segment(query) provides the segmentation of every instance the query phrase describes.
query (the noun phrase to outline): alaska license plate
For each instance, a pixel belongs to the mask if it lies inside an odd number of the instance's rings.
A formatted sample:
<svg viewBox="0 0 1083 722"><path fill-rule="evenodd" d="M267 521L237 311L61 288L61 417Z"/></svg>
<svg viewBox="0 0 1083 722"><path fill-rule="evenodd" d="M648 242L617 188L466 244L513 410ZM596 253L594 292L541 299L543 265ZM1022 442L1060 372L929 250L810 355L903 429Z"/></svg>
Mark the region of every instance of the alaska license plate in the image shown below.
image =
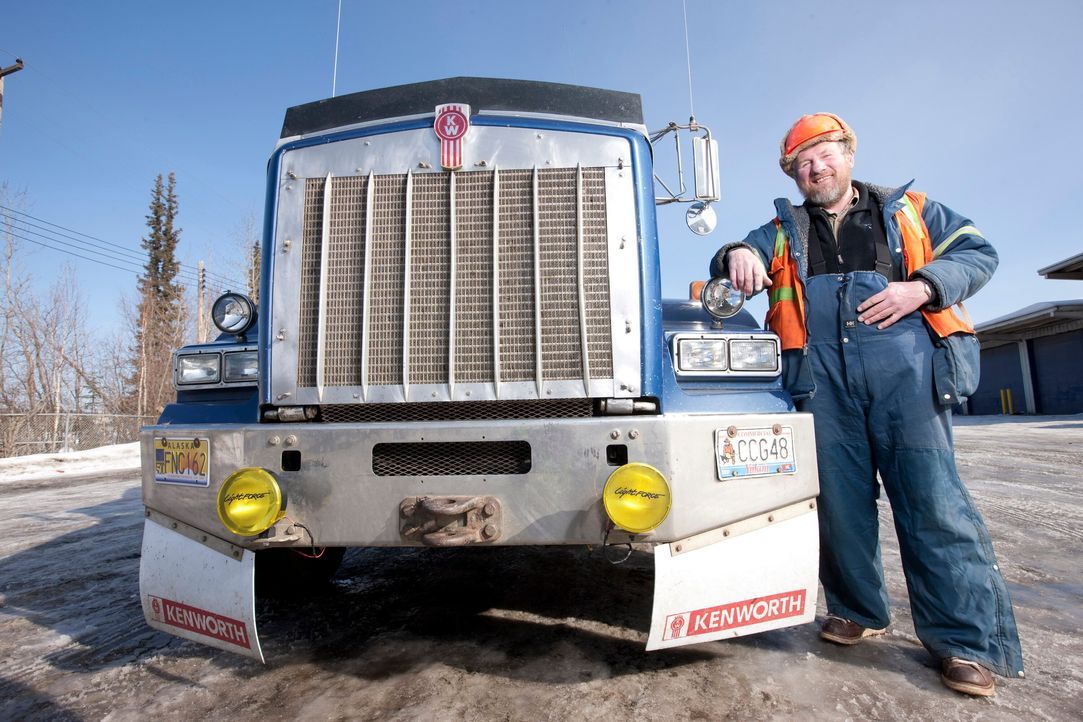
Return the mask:
<svg viewBox="0 0 1083 722"><path fill-rule="evenodd" d="M726 480L733 478L793 474L797 469L792 426L775 425L766 427L743 428L734 426L716 430L716 449L718 480Z"/></svg>
<svg viewBox="0 0 1083 722"><path fill-rule="evenodd" d="M174 438L154 437L155 469L154 480L159 483L176 484L205 487L209 485L209 438Z"/></svg>

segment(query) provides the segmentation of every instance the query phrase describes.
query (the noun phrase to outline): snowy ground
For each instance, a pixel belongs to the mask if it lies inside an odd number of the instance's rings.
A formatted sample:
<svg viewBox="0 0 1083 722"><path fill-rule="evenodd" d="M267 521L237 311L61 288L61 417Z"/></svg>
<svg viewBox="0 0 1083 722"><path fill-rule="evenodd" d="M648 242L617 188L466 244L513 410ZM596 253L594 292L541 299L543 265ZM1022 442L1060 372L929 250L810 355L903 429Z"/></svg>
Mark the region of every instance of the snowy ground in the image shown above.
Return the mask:
<svg viewBox="0 0 1083 722"><path fill-rule="evenodd" d="M881 508L885 559L896 616L890 635L850 649L821 644L812 625L666 652L643 652L651 602L651 557L638 553L624 566L609 565L597 549L352 550L332 586L307 598L259 603L258 612L267 666L155 632L144 626L138 599L138 560L142 525L137 450L132 444L91 451L0 460L0 634L0 719L447 719L820 719L995 720L1078 719L1083 705L1083 522L1083 416L1023 418L977 417L956 419L959 469L985 516L1016 606L1028 678L1002 681L993 700L966 699L941 687L933 664L913 635L888 508Z"/></svg>
<svg viewBox="0 0 1083 722"><path fill-rule="evenodd" d="M71 477L107 474L122 474L140 468L138 441L76 452L48 453L0 459L0 485L13 484L40 480L59 479L64 475Z"/></svg>

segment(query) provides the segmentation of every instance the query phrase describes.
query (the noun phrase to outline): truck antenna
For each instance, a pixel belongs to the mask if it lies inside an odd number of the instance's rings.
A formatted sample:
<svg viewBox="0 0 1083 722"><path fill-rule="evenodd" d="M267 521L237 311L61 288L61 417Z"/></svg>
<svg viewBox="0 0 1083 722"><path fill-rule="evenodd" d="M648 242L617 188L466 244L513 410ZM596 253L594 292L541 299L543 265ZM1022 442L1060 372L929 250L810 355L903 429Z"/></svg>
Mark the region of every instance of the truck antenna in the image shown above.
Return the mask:
<svg viewBox="0 0 1083 722"><path fill-rule="evenodd" d="M682 8L684 20L684 32L686 55L686 61L688 76L689 97L690 109L690 122L694 123L694 111L692 85L692 69L690 57L690 49L687 19L687 0L682 0Z"/></svg>
<svg viewBox="0 0 1083 722"><path fill-rule="evenodd" d="M332 86L332 92L331 97L335 97L336 93L337 71L337 67L339 51L339 43L341 19L342 0L339 0L336 27L336 36Z"/></svg>

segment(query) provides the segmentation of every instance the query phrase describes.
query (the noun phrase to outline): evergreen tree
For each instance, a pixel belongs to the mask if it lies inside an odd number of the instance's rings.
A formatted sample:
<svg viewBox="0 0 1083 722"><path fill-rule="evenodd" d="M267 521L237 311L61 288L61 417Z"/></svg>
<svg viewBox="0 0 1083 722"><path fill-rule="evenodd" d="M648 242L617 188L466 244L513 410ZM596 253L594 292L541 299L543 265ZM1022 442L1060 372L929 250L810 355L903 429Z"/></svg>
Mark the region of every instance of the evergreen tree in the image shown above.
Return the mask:
<svg viewBox="0 0 1083 722"><path fill-rule="evenodd" d="M177 281L180 265L175 254L181 231L176 225L178 205L175 189L175 175L171 171L164 183L161 173L156 177L146 222L149 232L141 241L147 255L144 271L137 282L138 300L136 317L132 319L134 340L131 386L131 411L138 414L158 414L173 396L171 355L173 350L183 342L186 314L183 299L185 288Z"/></svg>

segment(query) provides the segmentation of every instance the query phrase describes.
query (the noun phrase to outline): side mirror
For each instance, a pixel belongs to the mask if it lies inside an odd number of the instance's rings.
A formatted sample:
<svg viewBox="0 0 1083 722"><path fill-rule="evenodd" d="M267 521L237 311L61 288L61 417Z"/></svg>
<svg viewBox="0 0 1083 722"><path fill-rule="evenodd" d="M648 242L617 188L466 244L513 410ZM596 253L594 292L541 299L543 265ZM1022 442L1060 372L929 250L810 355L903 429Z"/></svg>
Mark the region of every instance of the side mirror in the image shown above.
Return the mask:
<svg viewBox="0 0 1083 722"><path fill-rule="evenodd" d="M693 151L695 178L695 197L700 201L719 201L720 172L718 162L718 145L716 141L708 136L693 138Z"/></svg>
<svg viewBox="0 0 1083 722"><path fill-rule="evenodd" d="M674 203L687 203L686 222L690 230L699 235L710 234L717 227L717 216L710 204L720 199L720 173L718 159L718 145L707 126L698 123L692 116L686 126L671 122L664 128L651 134L649 138L653 150L659 142L671 132L674 136L676 161L679 187L676 191L672 190L656 172L654 176L655 185L665 191L666 195L655 195L656 206ZM694 196L688 196L683 169L680 137L682 131L700 135L692 137L695 190Z"/></svg>

